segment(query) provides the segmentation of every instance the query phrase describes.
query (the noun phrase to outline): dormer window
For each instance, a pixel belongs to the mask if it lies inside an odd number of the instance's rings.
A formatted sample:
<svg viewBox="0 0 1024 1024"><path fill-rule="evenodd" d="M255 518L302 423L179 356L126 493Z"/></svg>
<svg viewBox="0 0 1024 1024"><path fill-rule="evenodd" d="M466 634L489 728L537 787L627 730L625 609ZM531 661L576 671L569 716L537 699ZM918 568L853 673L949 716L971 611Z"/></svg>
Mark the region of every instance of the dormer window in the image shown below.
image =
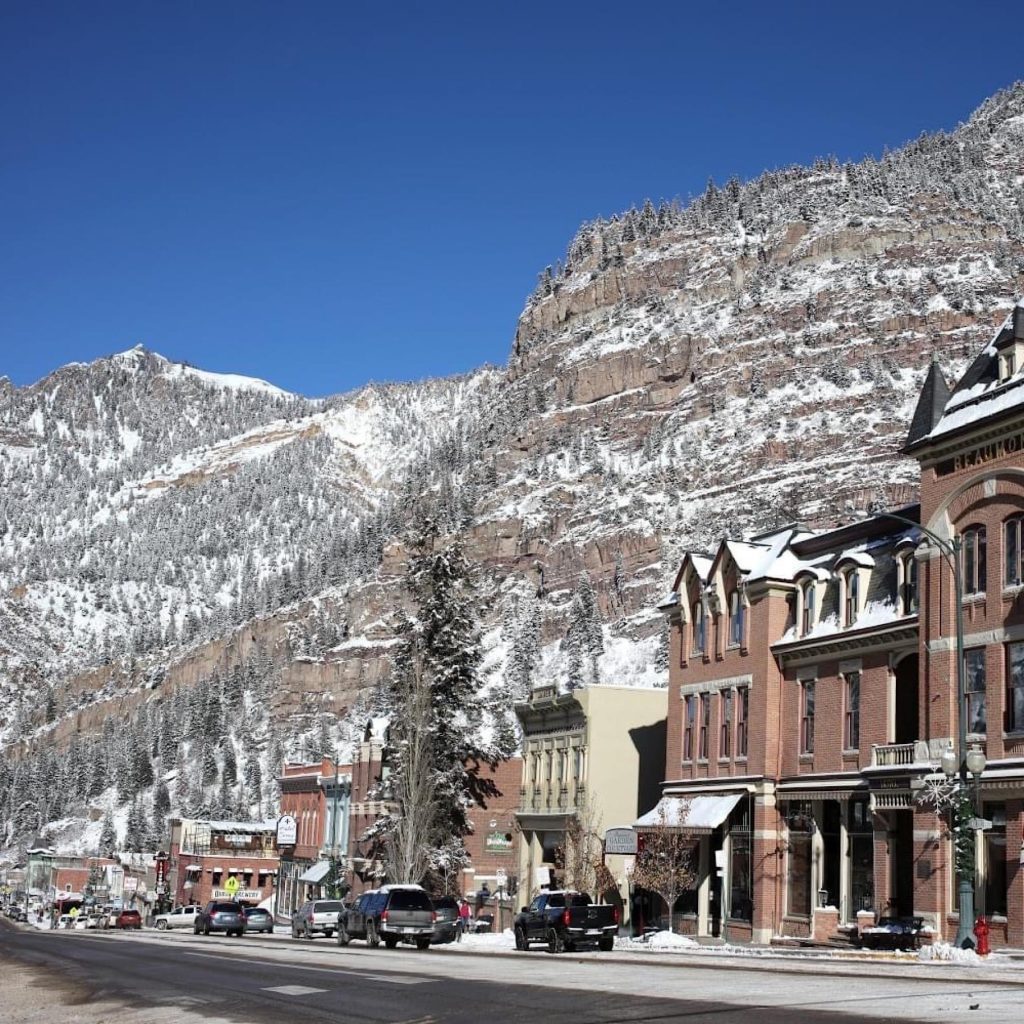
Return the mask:
<svg viewBox="0 0 1024 1024"><path fill-rule="evenodd" d="M744 605L739 590L735 589L730 593L729 600L730 628L729 638L730 646L738 647L743 644L744 622Z"/></svg>
<svg viewBox="0 0 1024 1024"><path fill-rule="evenodd" d="M1001 383L1007 381L1015 375L1016 371L1016 352L1015 348L1009 348L999 354L999 379Z"/></svg>
<svg viewBox="0 0 1024 1024"><path fill-rule="evenodd" d="M692 610L692 654L697 655L703 655L706 651L707 638L706 617L703 601L698 600L693 603Z"/></svg>
<svg viewBox="0 0 1024 1024"><path fill-rule="evenodd" d="M814 629L817 620L816 603L816 589L814 581L807 581L801 588L802 605L801 626L801 635L807 636Z"/></svg>
<svg viewBox="0 0 1024 1024"><path fill-rule="evenodd" d="M918 612L918 566L914 551L910 550L899 554L897 565L898 569L898 604L901 615L912 615Z"/></svg>
<svg viewBox="0 0 1024 1024"><path fill-rule="evenodd" d="M845 592L844 613L844 627L851 627L855 622L860 612L860 581L859 574L856 568L852 568L844 574L844 588Z"/></svg>

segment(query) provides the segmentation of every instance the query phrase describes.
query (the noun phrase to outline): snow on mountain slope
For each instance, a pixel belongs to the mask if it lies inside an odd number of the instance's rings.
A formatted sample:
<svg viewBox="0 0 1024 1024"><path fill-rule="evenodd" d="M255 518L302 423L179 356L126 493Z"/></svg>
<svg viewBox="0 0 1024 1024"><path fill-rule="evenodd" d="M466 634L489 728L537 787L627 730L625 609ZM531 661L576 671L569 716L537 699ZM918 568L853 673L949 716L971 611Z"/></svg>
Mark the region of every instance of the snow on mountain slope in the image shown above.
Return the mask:
<svg viewBox="0 0 1024 1024"><path fill-rule="evenodd" d="M709 190L688 206L650 204L580 227L562 266L546 270L519 319L508 368L414 385L375 386L317 403L256 387L228 388L139 349L89 366L65 367L28 390L0 380L0 678L5 738L43 726L44 716L21 697L29 686L53 688L55 728L73 734L82 688L137 694L146 674L160 668L175 691L230 667L257 643L280 697L273 711L299 729L325 717L344 720L386 665L388 612L400 598L401 530L427 514L462 539L482 571L481 606L507 690L519 692L538 677L566 680L589 588L604 629L588 628L589 656L600 681L650 685L659 678L656 605L683 549L706 549L723 533L739 534L796 519L826 523L876 498L893 505L915 497L916 467L899 453L921 381L934 353L951 379L987 340L1024 286L1024 86L1015 86L989 101L956 131L923 137L879 160L788 168ZM100 670L106 658L124 667L124 682L93 684L82 664Z"/></svg>

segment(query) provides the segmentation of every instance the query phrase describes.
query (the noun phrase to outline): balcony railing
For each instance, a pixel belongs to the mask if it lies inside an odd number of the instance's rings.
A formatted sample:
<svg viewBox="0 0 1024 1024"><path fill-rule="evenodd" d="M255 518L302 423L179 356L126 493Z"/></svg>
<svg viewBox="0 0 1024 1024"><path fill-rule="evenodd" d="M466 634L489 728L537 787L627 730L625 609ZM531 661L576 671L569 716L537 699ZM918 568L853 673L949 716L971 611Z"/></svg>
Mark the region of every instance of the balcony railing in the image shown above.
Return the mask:
<svg viewBox="0 0 1024 1024"><path fill-rule="evenodd" d="M922 740L909 743L873 745L872 750L872 767L899 767L930 763L933 759L930 754L929 742Z"/></svg>

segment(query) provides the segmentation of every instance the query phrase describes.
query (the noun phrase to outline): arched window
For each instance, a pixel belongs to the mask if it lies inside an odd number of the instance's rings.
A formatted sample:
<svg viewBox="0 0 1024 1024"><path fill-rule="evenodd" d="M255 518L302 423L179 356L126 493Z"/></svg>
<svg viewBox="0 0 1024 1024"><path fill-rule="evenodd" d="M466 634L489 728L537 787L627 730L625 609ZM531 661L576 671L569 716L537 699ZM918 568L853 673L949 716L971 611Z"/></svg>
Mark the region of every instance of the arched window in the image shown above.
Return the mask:
<svg viewBox="0 0 1024 1024"><path fill-rule="evenodd" d="M986 587L986 532L984 526L972 526L962 533L962 587L965 594L985 593Z"/></svg>
<svg viewBox="0 0 1024 1024"><path fill-rule="evenodd" d="M1020 586L1024 579L1022 571L1022 552L1024 536L1024 517L1016 516L1004 522L1004 585L1009 587L1014 586Z"/></svg>
<svg viewBox="0 0 1024 1024"><path fill-rule="evenodd" d="M813 629L816 623L816 588L813 581L808 581L801 588L802 604L801 635L808 635Z"/></svg>
<svg viewBox="0 0 1024 1024"><path fill-rule="evenodd" d="M743 641L744 619L744 607L739 590L732 590L729 599L730 621L730 646L741 646Z"/></svg>
<svg viewBox="0 0 1024 1024"><path fill-rule="evenodd" d="M692 605L692 633L693 639L692 650L693 654L704 654L706 650L706 617L703 602L698 599Z"/></svg>
<svg viewBox="0 0 1024 1024"><path fill-rule="evenodd" d="M847 571L844 577L845 587L844 626L851 627L856 620L860 610L860 579L858 570L854 568Z"/></svg>

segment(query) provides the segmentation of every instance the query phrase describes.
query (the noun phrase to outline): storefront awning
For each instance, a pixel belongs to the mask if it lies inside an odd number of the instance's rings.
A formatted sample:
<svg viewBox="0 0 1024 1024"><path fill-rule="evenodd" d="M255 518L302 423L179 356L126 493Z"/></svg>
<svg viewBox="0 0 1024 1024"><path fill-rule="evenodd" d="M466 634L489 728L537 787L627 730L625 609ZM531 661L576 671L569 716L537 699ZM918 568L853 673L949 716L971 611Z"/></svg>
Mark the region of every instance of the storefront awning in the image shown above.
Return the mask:
<svg viewBox="0 0 1024 1024"><path fill-rule="evenodd" d="M298 879L299 882L315 884L321 882L330 870L331 866L330 862L325 860L321 860L308 869Z"/></svg>
<svg viewBox="0 0 1024 1024"><path fill-rule="evenodd" d="M726 820L745 793L726 793L724 794L663 797L655 807L636 821L635 827L639 829L668 828L695 834L709 834Z"/></svg>

